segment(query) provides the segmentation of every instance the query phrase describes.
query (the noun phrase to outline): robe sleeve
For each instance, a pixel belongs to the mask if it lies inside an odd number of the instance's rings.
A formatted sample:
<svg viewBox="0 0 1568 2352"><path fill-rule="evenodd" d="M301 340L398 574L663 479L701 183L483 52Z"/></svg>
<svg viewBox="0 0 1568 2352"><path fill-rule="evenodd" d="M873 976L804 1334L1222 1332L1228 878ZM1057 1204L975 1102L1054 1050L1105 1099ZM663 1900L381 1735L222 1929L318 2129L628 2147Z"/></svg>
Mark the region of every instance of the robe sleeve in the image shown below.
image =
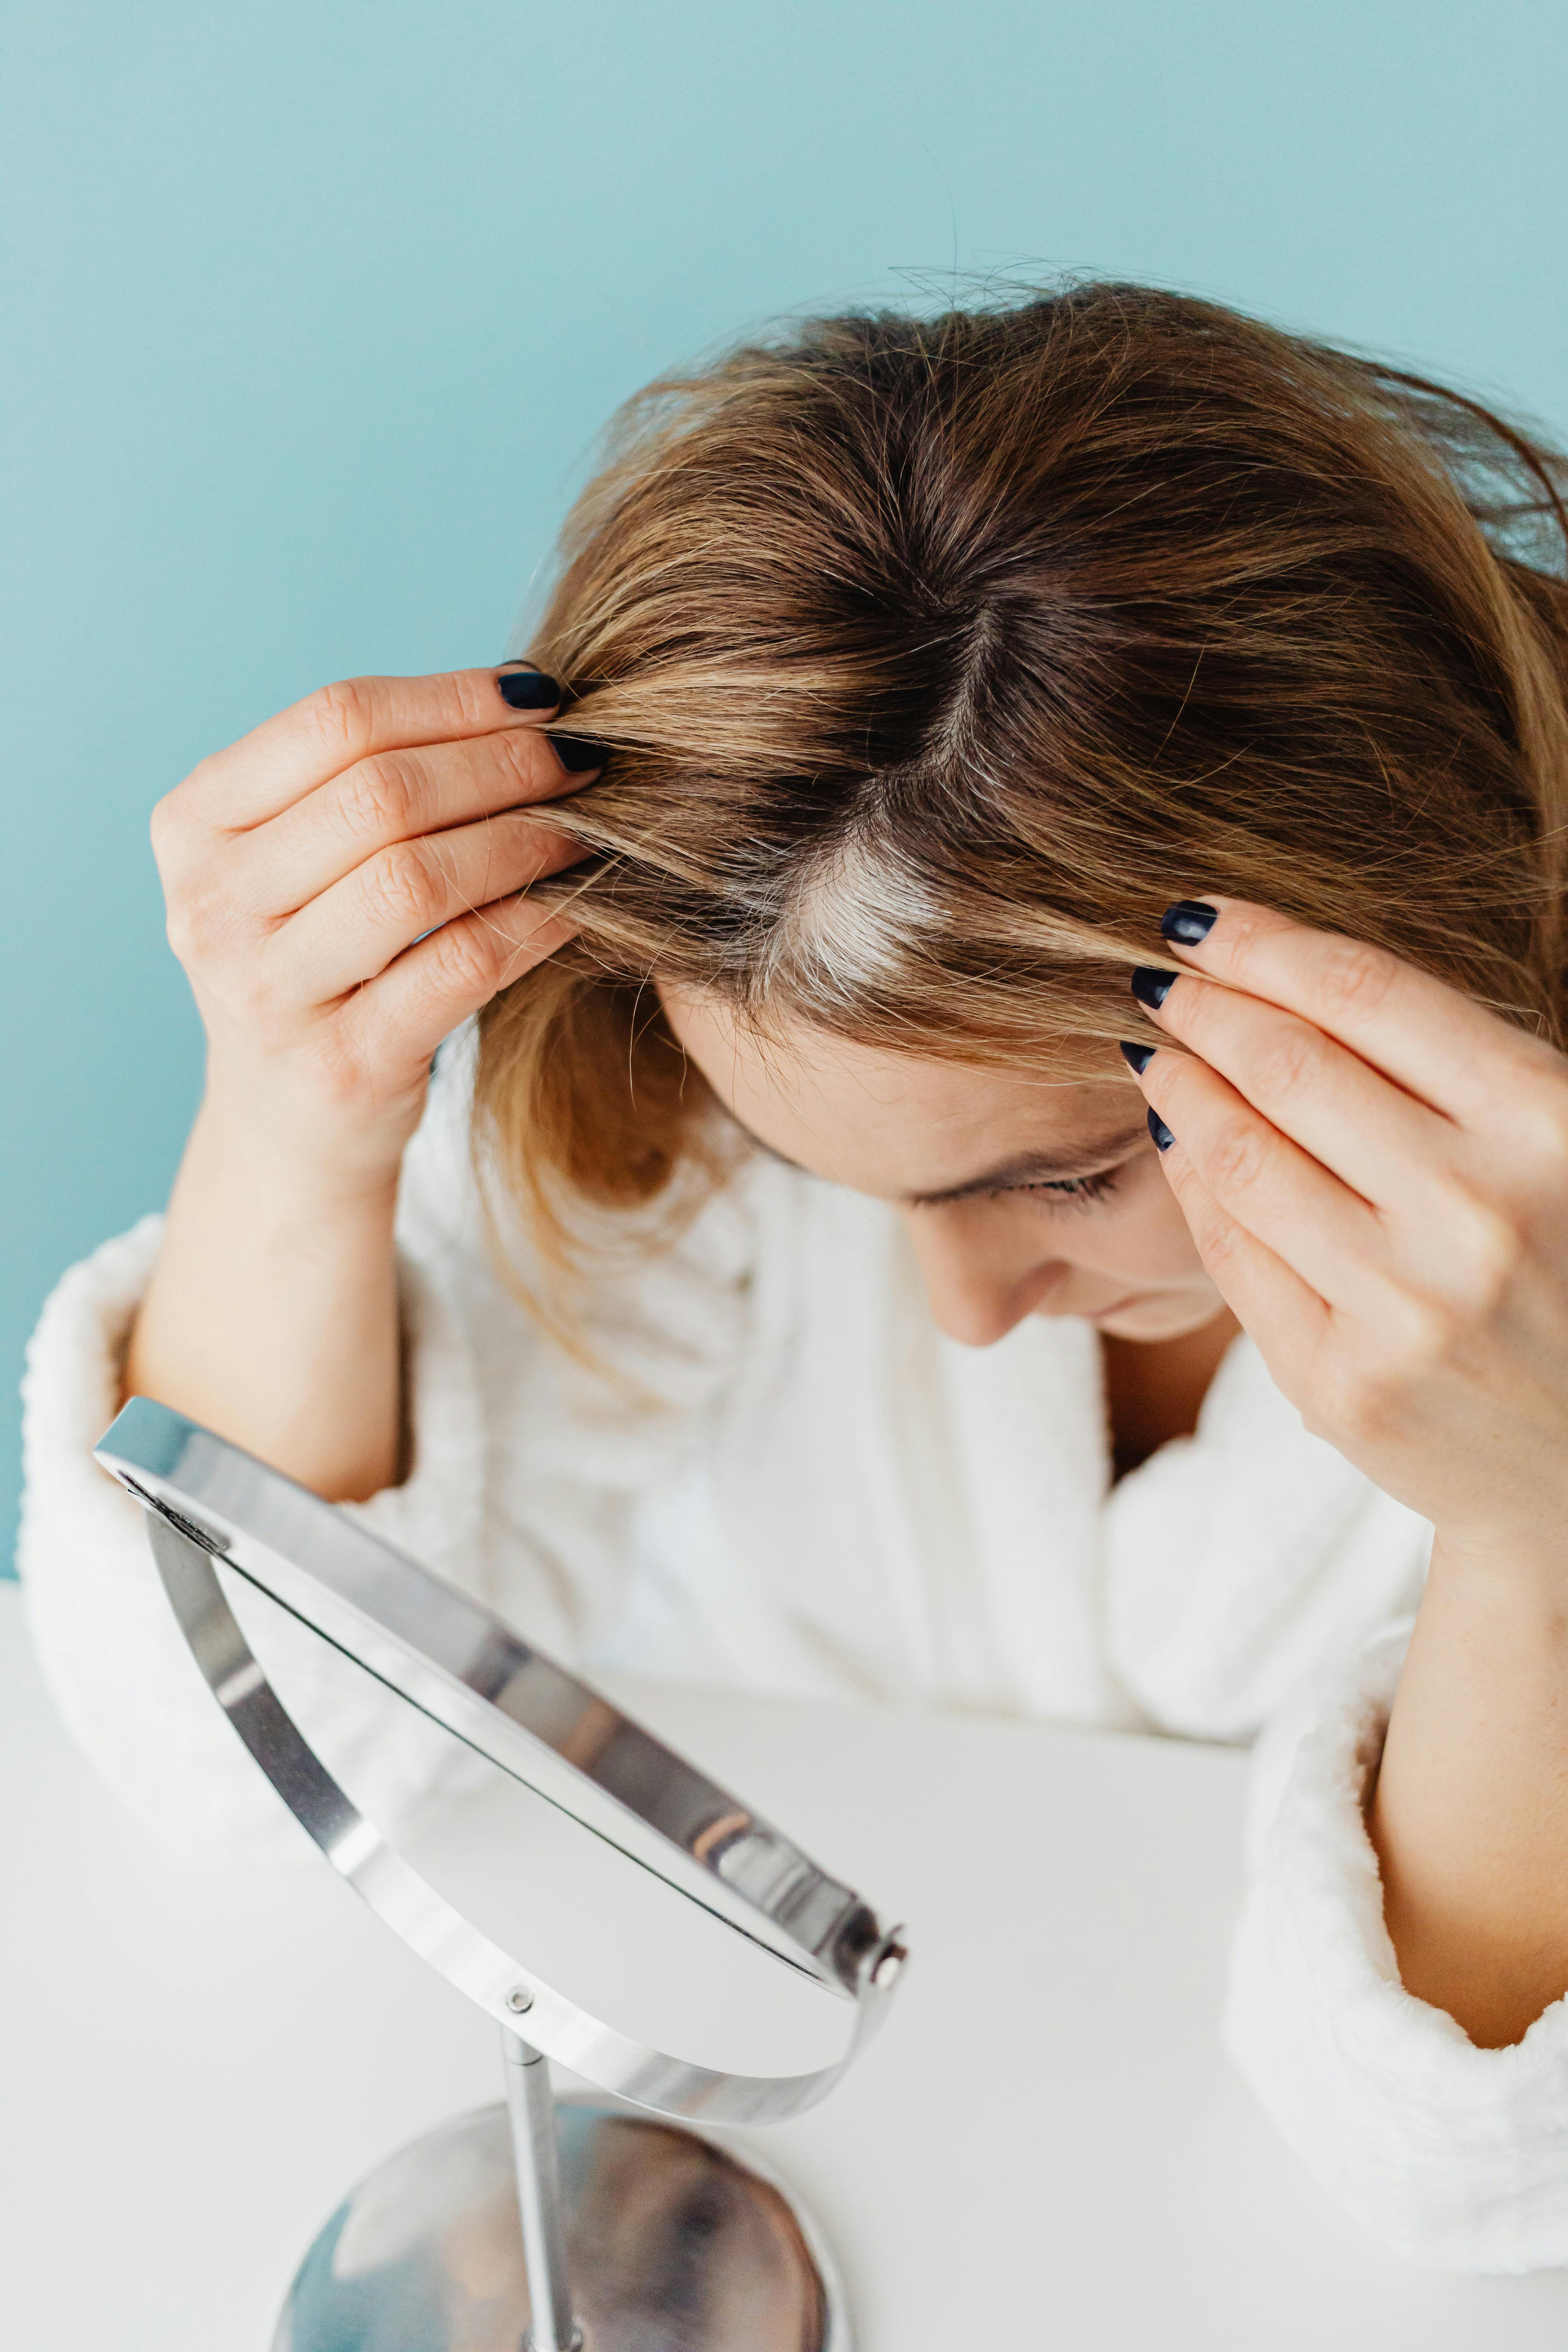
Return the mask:
<svg viewBox="0 0 1568 2352"><path fill-rule="evenodd" d="M1248 1885L1233 1952L1226 2024L1227 2046L1268 2112L1329 2193L1394 2248L1426 2265L1458 2271L1517 2272L1568 2263L1568 2000L1552 2003L1511 2048L1478 2049L1452 2017L1404 1990L1384 1920L1378 1864L1363 1816L1410 1632L1409 1619L1378 1635L1325 1690L1286 1709L1260 1738L1254 1755Z"/></svg>

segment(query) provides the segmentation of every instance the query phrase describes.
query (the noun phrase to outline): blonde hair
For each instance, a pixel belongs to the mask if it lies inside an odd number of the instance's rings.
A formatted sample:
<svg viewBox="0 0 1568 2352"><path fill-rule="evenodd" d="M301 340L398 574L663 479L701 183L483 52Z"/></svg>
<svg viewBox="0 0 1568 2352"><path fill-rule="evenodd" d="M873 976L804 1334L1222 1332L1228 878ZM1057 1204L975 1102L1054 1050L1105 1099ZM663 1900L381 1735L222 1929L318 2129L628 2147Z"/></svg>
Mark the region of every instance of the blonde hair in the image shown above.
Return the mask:
<svg viewBox="0 0 1568 2352"><path fill-rule="evenodd" d="M749 1023L794 1020L869 1044L973 1062L1020 1065L1068 1040L1110 1042L1127 1031L1127 965L1148 961L1159 910L1175 897L1230 893L1385 946L1560 1044L1564 1035L1568 632L1562 460L1534 439L1443 387L1194 300L1140 288L1093 284L994 308L826 319L647 390L617 421L608 463L574 511L533 657L569 688L563 726L610 747L602 779L552 811L588 856L537 895L571 904L577 940L494 1000L481 1021L475 1136L492 1182L521 1213L537 1262L569 1278L587 1209L679 1222L733 1162L723 1123L669 1035L650 976L721 993Z"/></svg>

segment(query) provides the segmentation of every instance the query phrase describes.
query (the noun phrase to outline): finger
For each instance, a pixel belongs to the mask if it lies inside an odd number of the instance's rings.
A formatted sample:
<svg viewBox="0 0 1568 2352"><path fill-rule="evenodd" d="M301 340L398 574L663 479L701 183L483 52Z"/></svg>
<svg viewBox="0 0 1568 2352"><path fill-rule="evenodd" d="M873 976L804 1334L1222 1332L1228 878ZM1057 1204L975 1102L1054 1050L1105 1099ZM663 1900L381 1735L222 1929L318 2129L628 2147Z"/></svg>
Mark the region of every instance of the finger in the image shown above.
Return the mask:
<svg viewBox="0 0 1568 2352"><path fill-rule="evenodd" d="M1290 1394L1329 1334L1332 1321L1328 1305L1299 1274L1237 1221L1208 1191L1188 1155L1174 1142L1161 1152L1162 1168L1174 1193L1205 1267L1235 1314L1258 1347L1282 1392Z"/></svg>
<svg viewBox="0 0 1568 2352"><path fill-rule="evenodd" d="M426 1062L445 1037L509 985L546 959L574 934L571 917L515 896L452 922L404 952L385 971L355 993L343 1009L343 1045L366 1067L385 1067L399 1060Z"/></svg>
<svg viewBox="0 0 1568 2352"><path fill-rule="evenodd" d="M395 845L359 866L277 929L265 952L278 968L287 966L289 994L310 1003L326 1003L382 971L423 936L581 860L584 849L527 812L508 812L493 819Z"/></svg>
<svg viewBox="0 0 1568 2352"><path fill-rule="evenodd" d="M1263 999L1191 975L1180 978L1164 992L1144 985L1138 998L1151 1020L1194 1052L1279 1129L1368 1202L1405 1210L1445 1166L1454 1126L1312 1024Z"/></svg>
<svg viewBox="0 0 1568 2352"><path fill-rule="evenodd" d="M1179 902L1163 919L1162 932L1181 962L1231 987L1243 989L1312 1023L1428 1105L1468 1127L1493 1121L1510 1073L1535 1077L1562 1064L1552 1050L1387 951L1337 934L1311 929L1246 901L1218 898Z"/></svg>
<svg viewBox="0 0 1568 2352"><path fill-rule="evenodd" d="M242 862L240 888L257 912L276 917L294 913L384 848L418 837L437 835L492 814L557 798L583 786L588 774L567 771L546 734L519 727L473 739L378 752L325 783L268 824L250 831L234 853Z"/></svg>
<svg viewBox="0 0 1568 2352"><path fill-rule="evenodd" d="M416 677L365 677L327 685L201 763L181 790L194 816L215 830L239 831L265 823L332 777L378 752L482 735L505 727L538 728L552 715L560 698L553 682L524 663ZM541 705L515 709L502 695L503 681L510 694L543 692L552 698Z"/></svg>
<svg viewBox="0 0 1568 2352"><path fill-rule="evenodd" d="M1156 1114L1219 1207L1332 1306L1364 1304L1369 1282L1382 1280L1389 1244L1374 1210L1260 1115L1225 1078L1191 1055L1155 1053L1139 1079Z"/></svg>

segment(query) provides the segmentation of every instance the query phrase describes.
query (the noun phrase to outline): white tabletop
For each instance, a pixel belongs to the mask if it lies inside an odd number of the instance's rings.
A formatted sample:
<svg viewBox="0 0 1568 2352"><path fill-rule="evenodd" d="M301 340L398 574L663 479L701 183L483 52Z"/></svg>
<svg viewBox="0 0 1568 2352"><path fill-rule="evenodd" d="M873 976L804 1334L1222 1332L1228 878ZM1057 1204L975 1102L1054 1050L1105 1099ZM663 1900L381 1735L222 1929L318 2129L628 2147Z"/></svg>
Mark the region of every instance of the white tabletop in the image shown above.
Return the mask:
<svg viewBox="0 0 1568 2352"><path fill-rule="evenodd" d="M826 2222L849 2283L863 2352L942 2352L981 2344L1063 2352L1368 2352L1555 2349L1568 2340L1568 2276L1493 2281L1426 2274L1388 2255L1328 2205L1253 2107L1215 2040L1227 1927L1236 1901L1243 1760L1226 1750L984 1721L903 1717L620 1684L616 1694L910 1927L917 1956L886 2032L829 2102L807 2117L754 2137ZM494 2028L405 1952L327 1871L220 1872L163 1849L96 1780L53 1721L26 1653L16 1592L0 1591L0 2341L8 2352L262 2352L295 2263L348 2184L437 2119L499 2095Z"/></svg>

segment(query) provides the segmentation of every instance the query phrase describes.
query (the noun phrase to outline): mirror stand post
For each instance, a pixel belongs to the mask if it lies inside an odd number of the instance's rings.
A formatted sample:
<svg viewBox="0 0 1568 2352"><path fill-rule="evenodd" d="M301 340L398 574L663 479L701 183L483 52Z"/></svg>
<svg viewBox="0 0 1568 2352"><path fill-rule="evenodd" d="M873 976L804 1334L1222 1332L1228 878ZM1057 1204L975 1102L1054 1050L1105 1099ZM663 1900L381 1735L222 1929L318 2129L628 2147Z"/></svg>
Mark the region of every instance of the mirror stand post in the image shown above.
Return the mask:
<svg viewBox="0 0 1568 2352"><path fill-rule="evenodd" d="M508 2116L510 2126L531 2321L520 2352L574 2352L583 2343L582 2330L574 2318L562 2200L556 2111L548 2063L541 2052L506 2027L501 2029Z"/></svg>

